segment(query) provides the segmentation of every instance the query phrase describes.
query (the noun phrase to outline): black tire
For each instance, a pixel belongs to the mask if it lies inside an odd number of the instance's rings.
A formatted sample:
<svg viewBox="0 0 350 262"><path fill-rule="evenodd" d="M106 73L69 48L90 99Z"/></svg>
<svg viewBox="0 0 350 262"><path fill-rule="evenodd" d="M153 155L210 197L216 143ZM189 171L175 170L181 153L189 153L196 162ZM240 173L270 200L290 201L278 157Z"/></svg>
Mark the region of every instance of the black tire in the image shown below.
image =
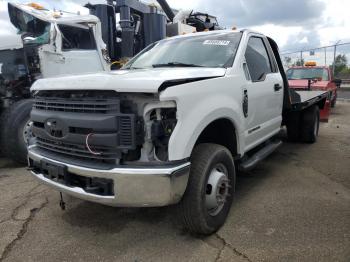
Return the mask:
<svg viewBox="0 0 350 262"><path fill-rule="evenodd" d="M312 106L312 107L304 111L302 116L301 137L302 142L308 143L312 143L316 142L318 134L319 128L319 121L320 117L319 110L318 106Z"/></svg>
<svg viewBox="0 0 350 262"><path fill-rule="evenodd" d="M191 158L191 167L189 179L187 187L183 197L181 201L178 205L180 218L185 229L189 230L191 233L207 235L214 233L224 224L230 210L233 199L236 177L234 162L231 154L229 150L221 145L213 144L200 144L194 148ZM229 196L226 196L226 200L217 214L212 215L207 208L206 203L207 186L210 173L218 165L224 165L227 171L229 181L228 192Z"/></svg>
<svg viewBox="0 0 350 262"><path fill-rule="evenodd" d="M292 112L288 114L286 122L287 131L287 135L288 141L293 142L299 142L300 140L300 125L301 121L300 114L299 112Z"/></svg>
<svg viewBox="0 0 350 262"><path fill-rule="evenodd" d="M27 164L27 141L24 140L23 132L26 125L29 120L33 102L31 99L26 99L15 103L8 108L4 111L1 117L0 123L1 127L1 133L0 138L3 156L7 157L13 160L18 163L23 164Z"/></svg>
<svg viewBox="0 0 350 262"><path fill-rule="evenodd" d="M332 101L331 102L331 108L334 108L336 106L337 98L337 93L336 93Z"/></svg>

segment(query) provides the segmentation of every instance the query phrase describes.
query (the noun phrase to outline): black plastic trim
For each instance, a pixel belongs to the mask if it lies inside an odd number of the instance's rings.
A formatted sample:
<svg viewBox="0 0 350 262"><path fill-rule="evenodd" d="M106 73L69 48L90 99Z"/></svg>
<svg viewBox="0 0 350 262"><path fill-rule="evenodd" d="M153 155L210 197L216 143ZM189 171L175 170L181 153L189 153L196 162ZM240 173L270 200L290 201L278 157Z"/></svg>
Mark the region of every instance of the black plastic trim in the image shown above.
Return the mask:
<svg viewBox="0 0 350 262"><path fill-rule="evenodd" d="M159 93L165 90L170 87L185 84L200 81L216 78L223 77L221 76L212 76L210 77L206 77L190 78L184 79L168 80L162 83L158 90Z"/></svg>

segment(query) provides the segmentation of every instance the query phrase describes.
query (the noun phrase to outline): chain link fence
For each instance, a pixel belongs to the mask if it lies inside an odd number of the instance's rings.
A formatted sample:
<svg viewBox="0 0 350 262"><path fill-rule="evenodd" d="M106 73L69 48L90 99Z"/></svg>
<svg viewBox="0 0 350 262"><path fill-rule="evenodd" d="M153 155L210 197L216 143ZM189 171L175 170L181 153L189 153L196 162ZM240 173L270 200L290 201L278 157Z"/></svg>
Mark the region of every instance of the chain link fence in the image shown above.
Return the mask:
<svg viewBox="0 0 350 262"><path fill-rule="evenodd" d="M338 41L335 45L313 48L290 52L281 52L281 57L283 62L286 69L292 66L301 66L308 62L315 62L319 66L329 66L334 73L335 77L343 80L344 84L348 84L350 87L350 42Z"/></svg>

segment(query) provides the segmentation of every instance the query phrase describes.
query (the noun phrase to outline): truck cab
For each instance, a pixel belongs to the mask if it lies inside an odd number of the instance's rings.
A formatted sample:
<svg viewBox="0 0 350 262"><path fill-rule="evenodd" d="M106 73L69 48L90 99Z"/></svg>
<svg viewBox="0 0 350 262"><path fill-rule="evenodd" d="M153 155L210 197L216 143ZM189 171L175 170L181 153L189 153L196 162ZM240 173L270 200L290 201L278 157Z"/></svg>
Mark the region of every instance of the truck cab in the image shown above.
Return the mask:
<svg viewBox="0 0 350 262"><path fill-rule="evenodd" d="M337 90L340 86L340 81L334 78L331 68L327 66L317 66L315 62L306 62L304 66L294 66L289 68L286 73L288 78L290 88L298 90L309 90L307 89L316 90L324 90L329 91L330 96L329 99L329 103L331 104L331 108L335 106L337 98Z"/></svg>
<svg viewBox="0 0 350 262"><path fill-rule="evenodd" d="M37 58L37 63L32 65L40 72L40 78L45 78L59 75L84 73L108 70L108 57L105 56L106 48L101 36L101 26L98 18L91 15L82 15L69 13L61 11L51 11L38 4L22 4L8 3L8 10L11 22L17 29L22 38L24 49L28 53L36 54Z"/></svg>

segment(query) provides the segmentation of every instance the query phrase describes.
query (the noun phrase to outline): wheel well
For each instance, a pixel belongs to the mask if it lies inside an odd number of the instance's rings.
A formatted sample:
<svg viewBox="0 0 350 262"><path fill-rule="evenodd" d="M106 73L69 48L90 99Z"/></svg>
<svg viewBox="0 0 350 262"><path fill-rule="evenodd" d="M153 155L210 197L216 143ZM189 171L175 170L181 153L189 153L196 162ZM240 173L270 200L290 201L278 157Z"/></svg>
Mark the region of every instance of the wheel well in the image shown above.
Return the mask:
<svg viewBox="0 0 350 262"><path fill-rule="evenodd" d="M195 144L196 145L203 143L213 143L218 144L224 146L230 150L233 156L237 156L237 143L236 130L233 124L230 120L226 119L219 119L210 123L202 132L198 138Z"/></svg>

